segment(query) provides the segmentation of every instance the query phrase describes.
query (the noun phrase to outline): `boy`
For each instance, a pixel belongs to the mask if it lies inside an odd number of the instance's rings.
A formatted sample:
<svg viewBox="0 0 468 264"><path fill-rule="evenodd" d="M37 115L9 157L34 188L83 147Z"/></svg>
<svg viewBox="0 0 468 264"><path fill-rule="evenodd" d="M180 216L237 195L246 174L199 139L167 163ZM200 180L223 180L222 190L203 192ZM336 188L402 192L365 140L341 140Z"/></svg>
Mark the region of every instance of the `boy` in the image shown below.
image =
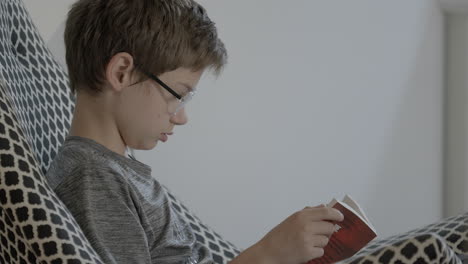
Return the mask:
<svg viewBox="0 0 468 264"><path fill-rule="evenodd" d="M65 33L66 55L71 87L76 93L76 105L69 136L48 171L47 178L54 190L73 214L96 251L106 263L213 263L209 250L197 242L189 225L174 212L168 203L167 194L151 173L151 168L126 156L126 149L153 149L159 141L166 142L176 125L183 125L188 122L184 107L195 93L195 88L202 74L210 68L218 75L226 63L227 55L225 47L218 37L214 24L200 5L191 0L80 0L72 6L68 15ZM290 216L258 242L233 259L231 263L285 263L298 264L321 256L330 236L334 230L333 221L342 221L343 216L336 210L319 206L314 208L308 207Z"/></svg>

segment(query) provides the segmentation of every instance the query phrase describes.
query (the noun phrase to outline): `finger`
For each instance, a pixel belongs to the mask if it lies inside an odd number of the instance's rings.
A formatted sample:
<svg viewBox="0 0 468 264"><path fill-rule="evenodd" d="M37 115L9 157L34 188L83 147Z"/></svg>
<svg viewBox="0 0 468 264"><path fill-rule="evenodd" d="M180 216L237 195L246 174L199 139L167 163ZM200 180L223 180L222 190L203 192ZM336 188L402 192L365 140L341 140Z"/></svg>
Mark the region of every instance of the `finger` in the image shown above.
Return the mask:
<svg viewBox="0 0 468 264"><path fill-rule="evenodd" d="M344 218L343 214L335 208L324 207L322 208L313 208L307 209L307 211L310 215L312 221L318 221L327 220L332 221L341 222Z"/></svg>
<svg viewBox="0 0 468 264"><path fill-rule="evenodd" d="M321 205L314 206L310 207L312 206L307 206L303 209L309 209L318 208L322 208L326 206L323 204L319 204Z"/></svg>
<svg viewBox="0 0 468 264"><path fill-rule="evenodd" d="M319 235L314 237L314 246L316 247L323 248L327 245L329 241L329 237L324 235Z"/></svg>
<svg viewBox="0 0 468 264"><path fill-rule="evenodd" d="M309 232L314 235L321 235L329 237L335 232L336 228L335 229L335 224L328 222L324 221L321 221L317 222L312 222L308 223L308 227L307 228L308 232Z"/></svg>
<svg viewBox="0 0 468 264"><path fill-rule="evenodd" d="M309 252L309 259L313 259L322 257L324 254L324 249L320 247L313 247L308 250Z"/></svg>

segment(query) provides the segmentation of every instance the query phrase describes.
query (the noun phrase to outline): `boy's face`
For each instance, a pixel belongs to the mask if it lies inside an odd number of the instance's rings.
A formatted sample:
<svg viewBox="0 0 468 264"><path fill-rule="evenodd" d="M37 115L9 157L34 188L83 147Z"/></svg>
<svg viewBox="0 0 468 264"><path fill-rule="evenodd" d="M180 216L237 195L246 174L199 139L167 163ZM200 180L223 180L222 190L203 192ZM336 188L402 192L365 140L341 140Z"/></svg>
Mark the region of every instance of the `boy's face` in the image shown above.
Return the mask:
<svg viewBox="0 0 468 264"><path fill-rule="evenodd" d="M170 113L179 105L179 100L173 95L154 80L149 78L140 83L123 88L116 96L115 112L116 124L124 144L131 148L147 150L152 149L156 146L158 141L165 142L168 138L168 134L172 133L175 125L185 125L188 121L184 107L182 108L174 115ZM157 77L178 94L184 96L197 86L203 71L194 72L190 69L184 68L179 68L173 71L165 73Z"/></svg>

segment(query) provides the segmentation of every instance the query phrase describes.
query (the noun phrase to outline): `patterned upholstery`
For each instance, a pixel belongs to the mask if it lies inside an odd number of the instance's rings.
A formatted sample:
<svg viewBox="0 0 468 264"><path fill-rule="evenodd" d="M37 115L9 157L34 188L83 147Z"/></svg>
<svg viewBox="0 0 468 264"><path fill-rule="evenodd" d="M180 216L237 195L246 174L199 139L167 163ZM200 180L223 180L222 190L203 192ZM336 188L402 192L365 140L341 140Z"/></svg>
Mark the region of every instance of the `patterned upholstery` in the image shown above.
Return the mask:
<svg viewBox="0 0 468 264"><path fill-rule="evenodd" d="M429 225L398 235L372 242L354 256L346 261L346 263L356 264L373 263L462 263L458 256L468 255L468 213L457 216L451 217Z"/></svg>
<svg viewBox="0 0 468 264"><path fill-rule="evenodd" d="M205 245L211 252L215 263L227 263L240 253L239 249L231 243L223 239L221 236L206 225L193 213L185 206L166 188L168 192L172 207L181 215L182 215L192 228L197 239L197 241Z"/></svg>
<svg viewBox="0 0 468 264"><path fill-rule="evenodd" d="M3 86L0 87L0 174L0 263L102 263L86 239L78 225L66 208L46 183L31 149L29 143L23 133Z"/></svg>
<svg viewBox="0 0 468 264"><path fill-rule="evenodd" d="M18 0L0 0L0 78L5 84L3 93L11 103L12 114L17 118L8 117L13 124L10 130L15 138L22 134L22 151L30 153L27 159L22 160L20 164L24 164L30 168L37 168L34 175L36 179L40 180L40 186L47 191L37 193L41 199L46 199L41 194L51 195L49 188L43 180L43 176L64 141L69 128L74 106L74 99L68 87L68 78L66 73L53 57L39 34L22 2ZM170 193L171 204L191 225L198 240L210 249L216 263L226 263L240 252L237 248L205 225L180 202ZM19 175L24 175L20 167L5 168L2 163L0 190L9 190L3 180L7 172L13 171ZM4 138L10 148L17 147L6 134ZM10 220L14 226L16 218L7 219L3 218L0 221L0 227ZM12 149L8 150L13 159L20 158ZM18 239L14 233L7 233L11 235L2 238ZM11 205L11 198L2 207L15 206ZM3 249L2 256L6 258L10 254ZM20 181L17 189L24 187ZM51 202L55 205L56 197L52 194L54 198Z"/></svg>
<svg viewBox="0 0 468 264"><path fill-rule="evenodd" d="M56 62L44 43L25 8L22 2L17 0L1 0L0 5L0 77L6 84L5 88L8 95L12 100L14 108L26 138L31 144L34 155L38 158L42 172L45 173L57 151L63 142L69 127L73 108L73 97L68 88L67 76L61 66Z"/></svg>

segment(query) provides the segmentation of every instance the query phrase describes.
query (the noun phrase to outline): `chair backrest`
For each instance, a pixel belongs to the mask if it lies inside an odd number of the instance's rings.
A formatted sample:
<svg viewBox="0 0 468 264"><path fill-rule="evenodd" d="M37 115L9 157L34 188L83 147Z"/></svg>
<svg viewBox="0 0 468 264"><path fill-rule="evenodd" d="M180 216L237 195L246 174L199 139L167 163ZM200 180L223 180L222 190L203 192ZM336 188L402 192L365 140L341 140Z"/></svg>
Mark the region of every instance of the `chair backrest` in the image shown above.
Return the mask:
<svg viewBox="0 0 468 264"><path fill-rule="evenodd" d="M1 113L0 120L0 248L0 263L102 263L86 239L74 219L45 181L43 175L64 139L68 129L73 108L72 97L67 87L66 75L61 67L54 60L35 27L21 1L1 0L0 5L0 102Z"/></svg>
<svg viewBox="0 0 468 264"><path fill-rule="evenodd" d="M0 5L0 77L5 83L6 94L12 99L13 107L26 138L31 144L34 155L38 158L42 172L45 173L51 162L64 140L69 128L74 105L72 95L68 86L68 78L62 67L58 64L45 44L21 0L1 0Z"/></svg>
<svg viewBox="0 0 468 264"><path fill-rule="evenodd" d="M86 239L79 226L66 208L47 184L32 150L3 86L0 86L0 212L0 263L103 263Z"/></svg>

